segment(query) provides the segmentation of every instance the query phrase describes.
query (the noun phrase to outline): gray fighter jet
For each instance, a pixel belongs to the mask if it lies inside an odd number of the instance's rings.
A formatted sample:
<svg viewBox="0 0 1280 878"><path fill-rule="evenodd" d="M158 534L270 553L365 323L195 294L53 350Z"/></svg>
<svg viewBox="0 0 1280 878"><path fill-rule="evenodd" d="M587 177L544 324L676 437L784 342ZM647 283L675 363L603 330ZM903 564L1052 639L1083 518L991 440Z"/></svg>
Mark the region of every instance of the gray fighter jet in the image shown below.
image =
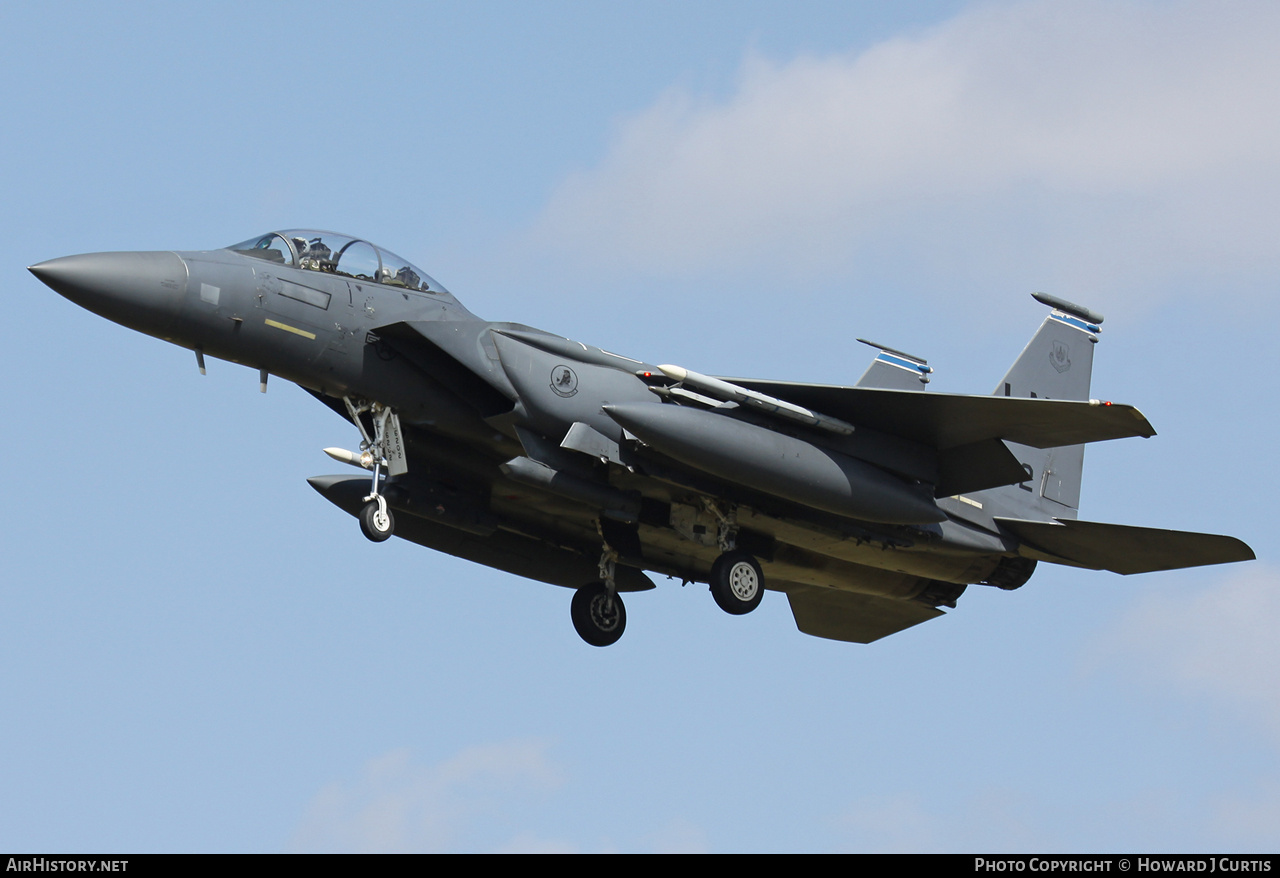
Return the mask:
<svg viewBox="0 0 1280 878"><path fill-rule="evenodd" d="M800 631L825 638L867 643L942 614L973 583L1016 590L1042 561L1128 574L1253 559L1251 548L1235 538L1077 520L1085 442L1155 434L1137 408L1088 398L1092 360L1103 316L1052 296L1034 294L1051 312L990 397L927 392L930 369L925 360L884 346L855 387L713 377L678 366L645 363L523 325L483 321L412 263L363 240L323 231L286 230L212 251L99 253L52 259L29 268L37 278L73 302L121 324L192 350L203 373L206 355L257 368L264 392L270 373L296 383L351 422L360 436L359 450L325 449L330 456L369 472L311 478L317 492L356 518L369 540L398 537L501 570L575 590L570 617L585 642L602 647L619 639L627 621L620 593L654 588L646 571L709 584L712 598L731 615L754 611L766 589L785 593Z"/></svg>

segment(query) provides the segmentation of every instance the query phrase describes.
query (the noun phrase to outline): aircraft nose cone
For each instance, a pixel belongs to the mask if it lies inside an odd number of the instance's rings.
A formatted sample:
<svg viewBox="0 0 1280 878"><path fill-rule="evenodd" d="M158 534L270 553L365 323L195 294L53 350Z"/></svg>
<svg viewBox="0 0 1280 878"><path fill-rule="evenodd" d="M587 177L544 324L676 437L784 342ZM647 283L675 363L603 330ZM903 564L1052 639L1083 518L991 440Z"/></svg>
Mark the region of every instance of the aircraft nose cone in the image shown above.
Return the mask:
<svg viewBox="0 0 1280 878"><path fill-rule="evenodd" d="M128 252L84 254L53 259L29 267L30 272L49 287L80 306L122 324L146 331L166 326L180 309L187 284L187 266L175 252Z"/></svg>

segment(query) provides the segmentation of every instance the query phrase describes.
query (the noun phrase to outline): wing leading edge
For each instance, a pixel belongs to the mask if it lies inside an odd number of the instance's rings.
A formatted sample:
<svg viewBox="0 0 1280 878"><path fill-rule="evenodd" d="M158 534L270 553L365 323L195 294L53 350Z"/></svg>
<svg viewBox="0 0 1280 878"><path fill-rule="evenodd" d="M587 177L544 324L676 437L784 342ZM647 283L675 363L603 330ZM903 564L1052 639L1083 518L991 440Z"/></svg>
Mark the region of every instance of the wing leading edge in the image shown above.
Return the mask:
<svg viewBox="0 0 1280 878"><path fill-rule="evenodd" d="M1148 438L1156 432L1137 407L1104 402L970 395L732 378L724 380L868 427L944 449L1000 439L1040 448L1054 447L1138 436Z"/></svg>

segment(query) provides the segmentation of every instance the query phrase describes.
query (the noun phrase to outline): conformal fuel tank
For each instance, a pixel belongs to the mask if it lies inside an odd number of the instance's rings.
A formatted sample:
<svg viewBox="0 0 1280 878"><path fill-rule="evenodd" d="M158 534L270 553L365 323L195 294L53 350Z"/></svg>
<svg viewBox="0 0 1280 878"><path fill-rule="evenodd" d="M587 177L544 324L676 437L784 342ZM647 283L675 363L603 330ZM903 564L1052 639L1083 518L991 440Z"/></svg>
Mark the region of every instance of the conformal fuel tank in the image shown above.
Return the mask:
<svg viewBox="0 0 1280 878"><path fill-rule="evenodd" d="M721 479L814 508L860 520L893 524L923 524L946 520L927 489L903 481L863 461L717 412L663 403L630 403L604 406L604 411L624 428L662 454Z"/></svg>

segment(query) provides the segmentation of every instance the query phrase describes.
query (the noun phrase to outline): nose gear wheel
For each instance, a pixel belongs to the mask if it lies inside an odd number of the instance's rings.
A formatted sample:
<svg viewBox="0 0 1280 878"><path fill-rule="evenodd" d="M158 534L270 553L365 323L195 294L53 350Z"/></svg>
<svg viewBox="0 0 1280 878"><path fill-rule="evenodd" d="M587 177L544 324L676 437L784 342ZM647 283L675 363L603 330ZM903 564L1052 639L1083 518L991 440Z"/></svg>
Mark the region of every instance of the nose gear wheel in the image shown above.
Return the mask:
<svg viewBox="0 0 1280 878"><path fill-rule="evenodd" d="M394 531L394 517L387 505L384 495L378 494L364 506L360 513L359 518L361 530L368 539L375 542L383 542L392 536Z"/></svg>

